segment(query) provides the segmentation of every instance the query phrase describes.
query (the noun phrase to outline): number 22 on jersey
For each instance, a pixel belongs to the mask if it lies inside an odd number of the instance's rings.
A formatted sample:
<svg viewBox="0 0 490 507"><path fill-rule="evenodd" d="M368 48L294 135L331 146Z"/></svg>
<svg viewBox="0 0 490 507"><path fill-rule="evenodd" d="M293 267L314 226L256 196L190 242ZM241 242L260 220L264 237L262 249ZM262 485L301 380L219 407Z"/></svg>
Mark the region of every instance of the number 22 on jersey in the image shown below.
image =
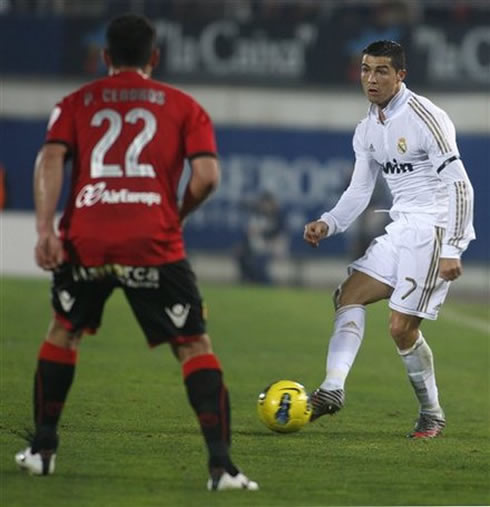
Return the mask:
<svg viewBox="0 0 490 507"><path fill-rule="evenodd" d="M120 177L155 177L154 167L150 164L139 163L139 157L143 149L154 137L157 125L155 117L151 112L143 108L134 108L130 110L122 117L120 113L112 109L106 108L99 111L92 117L90 125L94 127L100 127L108 119L109 125L106 132L92 149L90 171L92 178ZM134 124L141 119L145 122L142 129L134 138L127 148L124 159L124 168L117 164L105 164L104 159L107 152L117 140L123 130L124 122Z"/></svg>

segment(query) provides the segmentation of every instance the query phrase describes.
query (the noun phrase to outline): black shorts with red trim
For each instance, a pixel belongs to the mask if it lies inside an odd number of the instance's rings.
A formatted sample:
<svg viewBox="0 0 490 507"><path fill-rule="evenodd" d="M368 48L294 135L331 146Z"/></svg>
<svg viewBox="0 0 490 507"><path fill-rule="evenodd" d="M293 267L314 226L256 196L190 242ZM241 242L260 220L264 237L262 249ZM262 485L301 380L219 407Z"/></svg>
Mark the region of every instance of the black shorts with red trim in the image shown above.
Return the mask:
<svg viewBox="0 0 490 507"><path fill-rule="evenodd" d="M95 333L102 320L104 306L114 289L122 289L150 346L154 346L164 342L181 343L194 340L207 331L202 300L197 284L195 275L188 261L184 259L179 261L159 266L126 266L115 264L93 267L87 267L66 263L54 272L51 294L56 318L68 331Z"/></svg>

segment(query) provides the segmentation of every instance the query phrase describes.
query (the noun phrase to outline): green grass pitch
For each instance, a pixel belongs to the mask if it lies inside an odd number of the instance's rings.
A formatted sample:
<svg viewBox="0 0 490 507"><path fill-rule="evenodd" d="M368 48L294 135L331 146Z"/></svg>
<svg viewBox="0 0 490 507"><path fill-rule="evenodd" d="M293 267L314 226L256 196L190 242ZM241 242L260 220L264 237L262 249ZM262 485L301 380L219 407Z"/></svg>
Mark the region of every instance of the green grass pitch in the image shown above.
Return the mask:
<svg viewBox="0 0 490 507"><path fill-rule="evenodd" d="M207 476L204 446L193 414L188 406L179 367L167 346L149 350L120 291L108 302L103 326L97 335L84 337L75 380L60 426L61 439L55 476L35 479L16 470L12 456L25 444L15 433L31 425L31 388L37 352L50 318L49 281L6 278L0 282L0 323L1 345L0 379L1 403L0 432L0 505L7 507L37 507L256 506L400 505L489 505L489 317L487 304L449 300L437 322L425 322L422 329L434 352L441 398L449 423L442 438L431 441L410 441L404 436L413 426L418 406L387 329L388 313L386 302L369 307L365 340L347 383L347 401L344 410L333 417L325 417L294 434L274 434L261 425L256 415L256 400L260 391L272 381L283 378L297 380L311 390L323 379L325 355L333 314L329 291L205 285L201 288L209 309L209 331L225 371L233 408L233 457L244 472L260 483L261 491L209 493L204 489Z"/></svg>

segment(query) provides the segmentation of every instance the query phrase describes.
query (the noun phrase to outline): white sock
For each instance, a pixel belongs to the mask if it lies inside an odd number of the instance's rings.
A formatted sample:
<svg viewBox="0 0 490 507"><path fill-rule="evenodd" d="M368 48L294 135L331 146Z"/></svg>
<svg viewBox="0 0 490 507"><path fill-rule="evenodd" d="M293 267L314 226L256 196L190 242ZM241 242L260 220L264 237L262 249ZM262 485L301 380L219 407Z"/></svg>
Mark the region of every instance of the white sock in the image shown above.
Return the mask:
<svg viewBox="0 0 490 507"><path fill-rule="evenodd" d="M409 349L398 351L405 365L409 379L414 389L417 398L420 404L420 412L443 416L443 412L440 406L438 396L438 389L436 383L432 351L423 336L419 331L419 337L413 346Z"/></svg>
<svg viewBox="0 0 490 507"><path fill-rule="evenodd" d="M362 305L349 305L340 308L336 313L334 327L334 331L329 343L326 365L326 377L320 387L326 390L330 390L343 389L348 374L356 357L363 339L365 323L365 307Z"/></svg>

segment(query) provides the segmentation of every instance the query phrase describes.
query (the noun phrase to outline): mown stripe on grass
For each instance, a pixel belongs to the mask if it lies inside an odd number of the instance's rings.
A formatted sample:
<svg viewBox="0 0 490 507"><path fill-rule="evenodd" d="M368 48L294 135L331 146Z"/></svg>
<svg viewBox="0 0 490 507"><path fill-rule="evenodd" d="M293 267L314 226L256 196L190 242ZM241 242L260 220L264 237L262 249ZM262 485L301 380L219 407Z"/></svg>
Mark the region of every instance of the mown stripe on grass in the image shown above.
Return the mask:
<svg viewBox="0 0 490 507"><path fill-rule="evenodd" d="M452 308L440 316L444 320L450 321L453 323L458 324L462 327L469 328L475 331L488 335L490 334L490 321L474 316L470 316L455 310Z"/></svg>

